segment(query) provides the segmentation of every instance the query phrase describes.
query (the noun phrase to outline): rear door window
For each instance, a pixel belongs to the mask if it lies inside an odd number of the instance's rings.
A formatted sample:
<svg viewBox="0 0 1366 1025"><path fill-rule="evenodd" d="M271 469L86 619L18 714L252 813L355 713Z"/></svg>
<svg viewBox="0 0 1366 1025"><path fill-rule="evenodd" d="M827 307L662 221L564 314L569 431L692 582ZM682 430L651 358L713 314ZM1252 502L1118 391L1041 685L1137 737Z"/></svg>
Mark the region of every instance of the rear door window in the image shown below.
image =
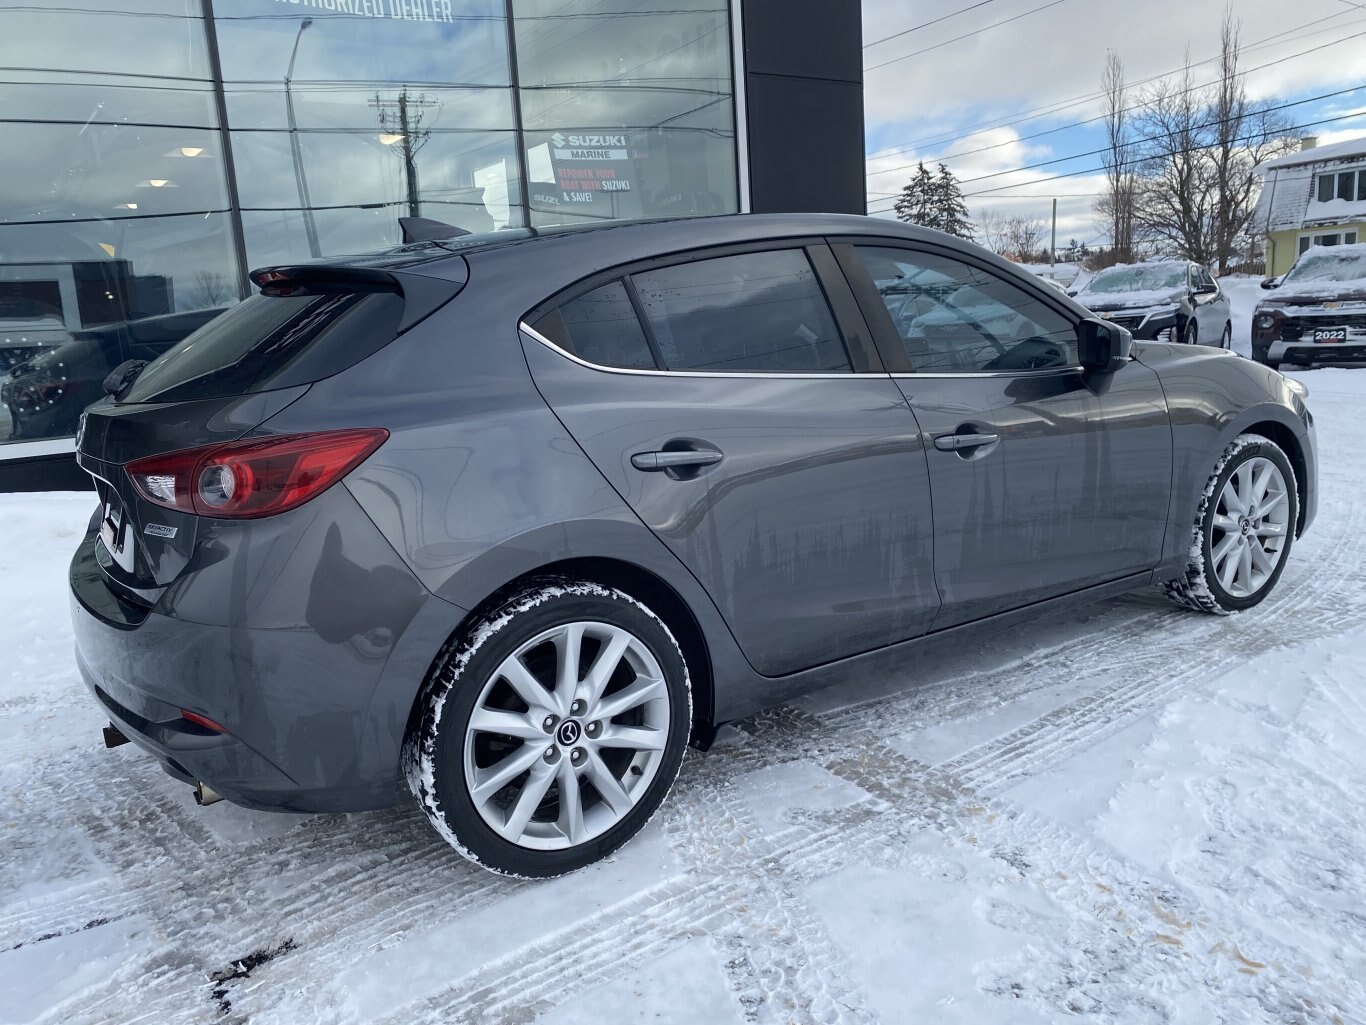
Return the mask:
<svg viewBox="0 0 1366 1025"><path fill-rule="evenodd" d="M534 325L537 331L565 350L588 362L611 368L654 369L656 362L624 283L618 279L582 295L543 317Z"/></svg>
<svg viewBox="0 0 1366 1025"><path fill-rule="evenodd" d="M802 248L763 251L706 259L635 273L631 277L663 362L668 369L722 372L814 373L847 373L853 370L834 317L810 261Z"/></svg>
<svg viewBox="0 0 1366 1025"><path fill-rule="evenodd" d="M122 402L176 401L237 395L310 383L338 373L386 345L396 337L404 308L404 298L395 292L326 292L309 294L257 295L242 302L195 331L147 367L124 396Z"/></svg>

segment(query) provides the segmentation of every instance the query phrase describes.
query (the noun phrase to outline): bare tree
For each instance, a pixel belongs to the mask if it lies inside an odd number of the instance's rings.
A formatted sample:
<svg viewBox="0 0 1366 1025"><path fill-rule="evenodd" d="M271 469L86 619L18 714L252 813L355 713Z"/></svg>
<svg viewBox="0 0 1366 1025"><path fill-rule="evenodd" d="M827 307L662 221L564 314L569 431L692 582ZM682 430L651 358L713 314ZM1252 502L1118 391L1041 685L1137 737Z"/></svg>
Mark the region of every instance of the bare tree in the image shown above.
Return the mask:
<svg viewBox="0 0 1366 1025"><path fill-rule="evenodd" d="M1255 209L1257 182L1252 170L1261 162L1298 148L1298 140L1291 123L1282 113L1268 111L1268 103L1249 103L1238 68L1240 49L1240 23L1234 20L1231 6L1226 8L1221 27L1220 77L1212 112L1216 135L1214 156L1217 195L1213 233L1213 243L1221 274L1228 271L1229 259L1239 236L1247 226Z"/></svg>
<svg viewBox="0 0 1366 1025"><path fill-rule="evenodd" d="M1014 215L1004 219L1002 230L1004 244L1003 253L1021 262L1037 262L1049 230L1047 224L1041 219L1024 215Z"/></svg>
<svg viewBox="0 0 1366 1025"><path fill-rule="evenodd" d="M1252 172L1258 163L1294 149L1299 142L1290 122L1267 103L1248 101L1239 71L1239 26L1228 9L1222 25L1219 79L1206 89L1194 86L1189 60L1178 81L1162 81L1145 93L1135 123L1139 131L1138 187L1134 212L1135 234L1143 233L1188 258L1227 271L1228 259L1255 206L1257 183Z"/></svg>
<svg viewBox="0 0 1366 1025"><path fill-rule="evenodd" d="M1131 259L1134 239L1134 211L1136 180L1126 86L1122 61L1114 50L1108 50L1102 79L1106 147L1103 158L1106 178L1106 192L1097 204L1097 210L1105 219L1107 232L1120 259Z"/></svg>
<svg viewBox="0 0 1366 1025"><path fill-rule="evenodd" d="M991 208L981 212L976 218L976 222L978 230L978 239L982 245L996 253L1004 253L1007 248L1005 233L1006 215L998 208Z"/></svg>
<svg viewBox="0 0 1366 1025"><path fill-rule="evenodd" d="M237 298L237 292L228 275L213 271L199 270L192 277L192 294L194 308L201 309L221 305Z"/></svg>

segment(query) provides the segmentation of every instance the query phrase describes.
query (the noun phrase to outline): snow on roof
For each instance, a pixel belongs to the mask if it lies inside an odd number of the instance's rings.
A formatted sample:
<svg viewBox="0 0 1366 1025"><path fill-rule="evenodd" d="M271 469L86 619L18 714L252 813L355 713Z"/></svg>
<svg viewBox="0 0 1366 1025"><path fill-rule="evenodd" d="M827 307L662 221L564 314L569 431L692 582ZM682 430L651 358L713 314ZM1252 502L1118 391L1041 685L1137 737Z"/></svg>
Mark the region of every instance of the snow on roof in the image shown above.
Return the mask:
<svg viewBox="0 0 1366 1025"><path fill-rule="evenodd" d="M1260 193L1252 221L1253 228L1258 231L1274 231L1300 228L1304 222L1308 205L1312 195L1313 171L1309 165L1280 169L1266 180Z"/></svg>
<svg viewBox="0 0 1366 1025"><path fill-rule="evenodd" d="M1253 173L1262 173L1269 169L1316 163L1323 161L1344 159L1354 156L1366 157L1366 134L1332 144L1314 147L1266 161L1255 168Z"/></svg>

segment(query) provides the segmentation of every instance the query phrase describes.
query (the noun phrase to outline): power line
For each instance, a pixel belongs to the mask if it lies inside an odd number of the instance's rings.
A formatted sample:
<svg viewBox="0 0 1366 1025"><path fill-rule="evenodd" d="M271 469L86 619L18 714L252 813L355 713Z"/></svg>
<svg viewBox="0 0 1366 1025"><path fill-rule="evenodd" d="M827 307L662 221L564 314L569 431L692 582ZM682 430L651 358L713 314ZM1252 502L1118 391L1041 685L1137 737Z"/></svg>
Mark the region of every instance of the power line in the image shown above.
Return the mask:
<svg viewBox="0 0 1366 1025"><path fill-rule="evenodd" d="M1366 84L1359 84L1345 89L1301 99L1258 111L1246 112L1236 117L1219 119L1201 123L1197 128L1210 128L1229 123L1251 114L1270 113L1300 105L1356 92L1366 87ZM961 180L959 184L966 184L1056 164L1108 152L1108 146L1005 170L986 175ZM1131 140L1131 144L1138 145L1164 138L1170 138L1174 132L1152 136L1142 137ZM878 173L885 173L903 168L892 168Z"/></svg>
<svg viewBox="0 0 1366 1025"><path fill-rule="evenodd" d="M992 194L1002 190L1028 185L1032 186L1063 179L1102 172L1106 169L1103 166L1062 173L1026 182L1017 182L963 194L963 199ZM1290 126L1285 131L1290 132L1351 119L1366 117L1366 112L1356 112ZM1188 154L1208 147L1196 147L1171 151L1176 154ZM1232 144L1251 141L1260 136L1250 135L1231 140ZM1021 169L1014 171L1000 172L1001 174L1016 173ZM1077 154L1070 159L1074 159L1088 154ZM1052 198L1045 195L1037 198L1044 199ZM1168 133L1168 137L1177 133ZM886 200L876 200L880 203ZM984 177L996 177L993 175Z"/></svg>
<svg viewBox="0 0 1366 1025"><path fill-rule="evenodd" d="M883 37L863 45L865 50L884 42L921 30L996 1L994 0L980 0L978 2L927 22L921 23L906 29Z"/></svg>
<svg viewBox="0 0 1366 1025"><path fill-rule="evenodd" d="M1066 2L1066 0L1050 0L1050 2L1017 15L987 25L967 33L933 45L862 69L867 73L887 66L943 47L989 30L1021 19Z"/></svg>
<svg viewBox="0 0 1366 1025"><path fill-rule="evenodd" d="M952 153L934 158L936 163L960 157L982 153L1094 123L1106 119L1107 115L1103 114L1090 118L1068 123L1052 129L971 150ZM1238 77L1302 56L1333 45L1366 35L1365 30L1338 40L1239 72ZM869 176L908 168L915 165L910 163L867 173ZM1183 95L1209 86L1194 85L1179 91L1176 95ZM1143 108L1142 102L1123 109L1122 113L1129 113ZM1357 91L1360 87L1353 87L1335 95Z"/></svg>
<svg viewBox="0 0 1366 1025"><path fill-rule="evenodd" d="M1192 130L1212 128L1232 123L1252 115L1274 112L1360 90L1366 85L1357 85L1347 89L1306 98L1257 111L1245 112L1236 116L1210 120L1194 126ZM1022 171L1035 169L1088 156L1092 156L1107 152L1109 147L1102 147L1095 150L1072 154L1068 156L962 180L960 184L982 181ZM1168 132L1152 136L1140 137L1131 141L1136 145L1172 137L1182 133ZM1361 113L1347 116L1363 116ZM1257 136L1248 136L1249 140Z"/></svg>
<svg viewBox="0 0 1366 1025"><path fill-rule="evenodd" d="M1103 96L1104 92L1092 92L1061 101L1027 109L1015 115L1006 115L1007 120L994 118L972 124L958 134L938 134L922 137L892 146L885 146L867 155L868 159L914 148L922 143L935 144L963 139L983 130L1013 126L1031 120L1036 120L1085 103ZM1352 12L1345 10L1304 24L1292 30L1277 32L1240 48L1240 52L1248 53L1282 43L1304 39L1332 29L1303 32L1309 27L1342 17ZM1129 84L1129 88L1143 85L1181 72L1186 67L1195 68L1218 61L1221 55L1217 54L1196 62L1143 78ZM1342 40L1333 40L1326 44L1250 69L1254 71L1335 44ZM1338 24L1334 29L1346 27Z"/></svg>

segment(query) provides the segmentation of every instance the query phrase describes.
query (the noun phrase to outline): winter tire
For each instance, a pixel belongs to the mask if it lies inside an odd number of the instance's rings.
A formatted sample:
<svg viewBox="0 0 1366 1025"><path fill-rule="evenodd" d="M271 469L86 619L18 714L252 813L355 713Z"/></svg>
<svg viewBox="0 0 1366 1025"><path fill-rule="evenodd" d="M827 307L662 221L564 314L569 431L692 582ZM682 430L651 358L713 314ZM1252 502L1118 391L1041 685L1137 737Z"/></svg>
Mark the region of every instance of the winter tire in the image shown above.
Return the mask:
<svg viewBox="0 0 1366 1025"><path fill-rule="evenodd" d="M1198 340L1198 327L1193 318L1188 323L1186 328L1180 340L1185 344L1192 345L1197 344Z"/></svg>
<svg viewBox="0 0 1366 1025"><path fill-rule="evenodd" d="M1226 322L1221 338L1220 347L1227 350L1231 350L1231 342L1232 330L1231 323Z"/></svg>
<svg viewBox="0 0 1366 1025"><path fill-rule="evenodd" d="M1262 602L1276 586L1292 547L1299 510L1294 470L1282 449L1269 439L1254 434L1241 434L1225 449L1206 485L1196 515L1185 574L1163 585L1169 597L1188 608L1220 615L1248 609Z"/></svg>
<svg viewBox="0 0 1366 1025"><path fill-rule="evenodd" d="M547 878L570 872L605 857L639 832L658 808L679 772L691 719L690 685L685 661L674 635L652 611L623 592L586 581L549 579L529 585L463 631L438 658L419 699L418 718L404 751L408 784L435 828L464 856L500 874Z"/></svg>

